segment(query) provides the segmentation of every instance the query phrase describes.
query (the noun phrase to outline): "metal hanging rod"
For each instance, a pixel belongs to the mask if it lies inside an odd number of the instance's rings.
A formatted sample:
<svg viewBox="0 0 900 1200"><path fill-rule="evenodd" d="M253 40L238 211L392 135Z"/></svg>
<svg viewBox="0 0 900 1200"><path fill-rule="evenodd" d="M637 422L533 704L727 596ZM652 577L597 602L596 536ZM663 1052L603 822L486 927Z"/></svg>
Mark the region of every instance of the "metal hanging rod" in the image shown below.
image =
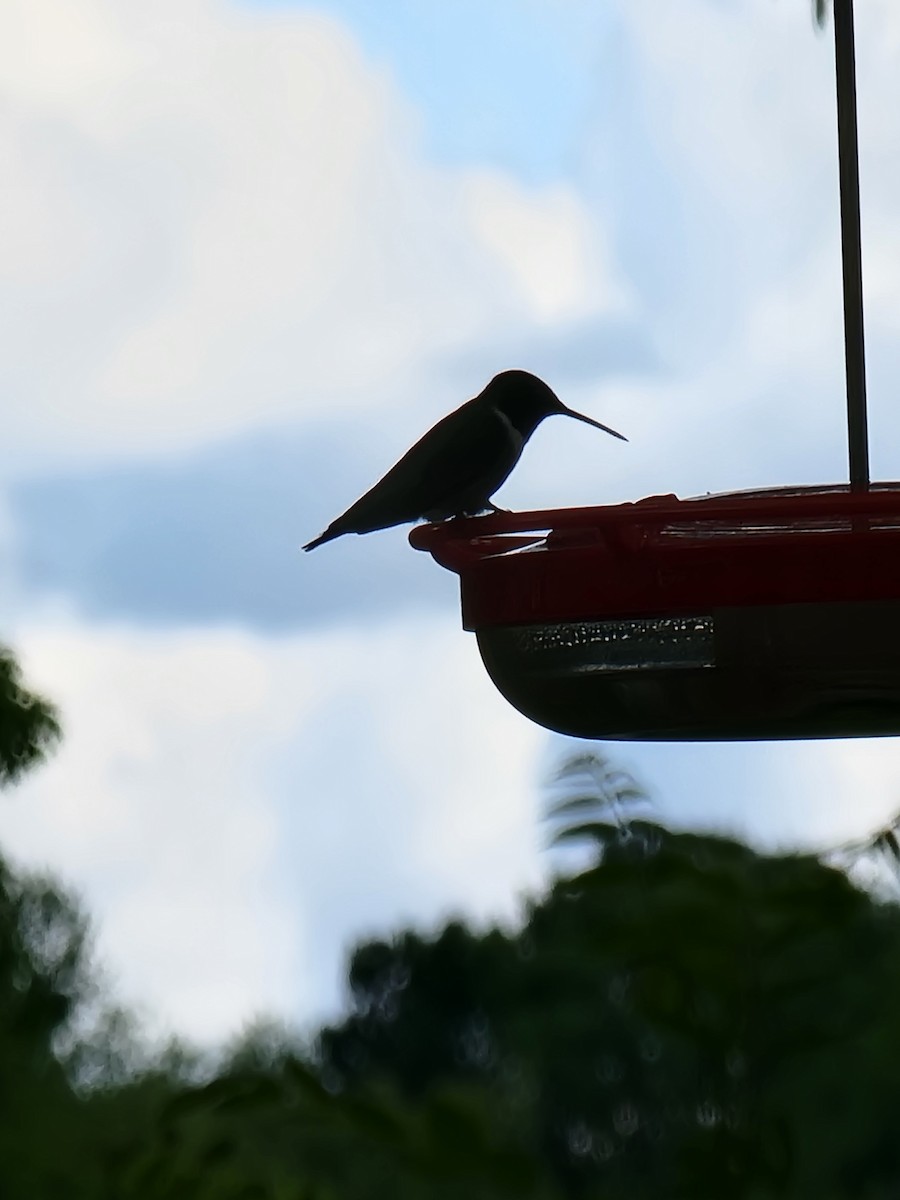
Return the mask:
<svg viewBox="0 0 900 1200"><path fill-rule="evenodd" d="M869 456L867 422L861 244L854 24L853 0L833 0L841 219L845 353L850 484L853 490L863 491L869 488Z"/></svg>

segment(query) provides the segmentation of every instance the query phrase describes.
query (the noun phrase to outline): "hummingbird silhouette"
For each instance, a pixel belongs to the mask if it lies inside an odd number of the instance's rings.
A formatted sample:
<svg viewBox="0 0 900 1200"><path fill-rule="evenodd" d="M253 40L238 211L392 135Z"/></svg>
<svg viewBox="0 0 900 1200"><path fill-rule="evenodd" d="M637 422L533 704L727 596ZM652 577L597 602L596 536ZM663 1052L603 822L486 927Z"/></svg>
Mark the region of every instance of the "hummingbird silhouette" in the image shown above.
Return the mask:
<svg viewBox="0 0 900 1200"><path fill-rule="evenodd" d="M564 414L626 441L622 434L564 405L544 381L524 370L507 370L495 376L481 393L438 422L373 487L317 537L302 548L307 551L348 533L362 534L423 519L436 522L454 517L471 516L488 511L501 512L490 500L514 468L530 436L546 417Z"/></svg>

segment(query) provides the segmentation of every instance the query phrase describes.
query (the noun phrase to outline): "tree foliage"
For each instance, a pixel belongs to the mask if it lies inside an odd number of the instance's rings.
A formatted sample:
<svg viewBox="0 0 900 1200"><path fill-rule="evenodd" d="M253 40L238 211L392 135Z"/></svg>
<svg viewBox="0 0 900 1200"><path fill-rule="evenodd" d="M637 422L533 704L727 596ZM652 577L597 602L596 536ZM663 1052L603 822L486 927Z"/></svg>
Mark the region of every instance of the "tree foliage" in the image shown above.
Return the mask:
<svg viewBox="0 0 900 1200"><path fill-rule="evenodd" d="M60 737L60 728L56 711L53 705L24 686L19 667L12 652L0 645L0 786L16 782L26 770L40 763Z"/></svg>
<svg viewBox="0 0 900 1200"><path fill-rule="evenodd" d="M551 805L552 837L563 844L581 838L591 849L590 862L529 901L516 928L477 932L457 920L428 935L409 929L358 945L348 964L348 1011L307 1044L271 1025L253 1031L202 1085L159 1071L93 1094L89 1104L122 1112L115 1139L105 1126L95 1154L113 1165L114 1195L142 1197L184 1194L330 1197L334 1200L515 1197L519 1200L764 1197L887 1200L897 1195L900 1169L893 1119L900 1096L894 1065L900 1053L900 910L850 881L846 870L812 855L764 855L731 839L665 829L641 811L643 795L630 778L589 754L570 761L557 778L568 790ZM884 834L839 850L846 862L880 850Z"/></svg>
<svg viewBox="0 0 900 1200"><path fill-rule="evenodd" d="M821 855L765 855L727 838L670 830L649 818L641 788L609 763L587 753L569 760L556 777L547 820L553 845L584 847L580 863L527 901L516 927L477 931L456 920L428 935L410 928L357 946L348 963L346 1013L306 1041L279 1026L260 1024L212 1065L175 1046L151 1059L139 1053L129 1015L108 1008L88 962L87 923L76 902L50 880L19 875L0 859L0 1189L3 1200L175 1200L289 1200L458 1200L599 1200L764 1198L893 1200L900 1192L900 1157L894 1119L900 1100L900 909L897 904L898 831L889 829ZM3 661L13 719L0 721L0 756L7 781L38 760L59 730L51 706L27 696L9 655Z"/></svg>
<svg viewBox="0 0 900 1200"><path fill-rule="evenodd" d="M373 1079L387 1081L409 1100L423 1101L450 1085L487 1091L493 1123L523 1151L535 1150L553 1188L564 1196L891 1196L900 1182L900 1162L886 1154L900 1090L891 1065L899 1032L900 914L852 885L844 874L811 856L764 856L728 839L669 831L647 820L617 824L604 803L592 814L585 794L570 801L568 835L587 837L598 847L599 862L572 878L559 879L546 896L531 903L518 933L477 935L456 924L427 940L408 933L358 948L349 968L353 1011L343 1023L321 1033L319 1064L347 1096Z"/></svg>
<svg viewBox="0 0 900 1200"><path fill-rule="evenodd" d="M477 932L456 920L429 936L409 929L359 945L348 962L348 1013L308 1042L272 1024L258 1026L211 1069L176 1051L148 1065L128 1056L128 1020L111 1020L59 1060L59 1035L80 1005L97 1001L85 963L85 921L72 901L46 881L0 874L0 1102L8 1116L0 1126L0 1178L4 1200L59 1196L148 1200L176 1197L348 1200L515 1197L528 1200L739 1197L894 1198L900 1173L893 1115L900 1100L900 909L851 883L845 870L810 855L763 855L731 839L669 830L640 814L641 790L607 764L586 756L568 763L560 778L570 790L550 807L555 840L583 839L592 849L590 863L530 900L516 928ZM883 834L840 853L881 852Z"/></svg>

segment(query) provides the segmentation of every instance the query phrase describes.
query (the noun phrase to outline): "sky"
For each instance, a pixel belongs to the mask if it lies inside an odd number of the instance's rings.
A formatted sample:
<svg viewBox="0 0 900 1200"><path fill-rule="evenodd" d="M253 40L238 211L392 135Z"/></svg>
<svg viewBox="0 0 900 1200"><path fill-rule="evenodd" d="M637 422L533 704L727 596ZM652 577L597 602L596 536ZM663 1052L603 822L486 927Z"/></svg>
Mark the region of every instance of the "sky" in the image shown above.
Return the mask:
<svg viewBox="0 0 900 1200"><path fill-rule="evenodd" d="M539 820L547 773L574 745L531 725L496 694L459 619L457 582L394 530L298 553L436 420L512 365L540 373L568 404L625 432L627 446L564 420L544 423L496 500L508 508L544 508L846 479L835 125L831 34L815 32L807 0L456 0L276 0L12 0L0 9L0 158L3 168L0 274L4 432L0 453L0 635L19 653L28 681L60 705L66 738L50 762L0 799L0 844L23 867L52 870L80 893L96 924L96 954L117 993L152 1028L212 1046L265 1014L306 1025L340 1011L345 954L356 940L410 923L427 930L452 913L479 923L511 919L553 868ZM893 740L741 745L602 744L599 748L648 787L661 820L731 832L765 846L820 845L869 832L900 808L900 754ZM900 173L895 115L900 109L900 12L893 0L871 0L856 14L872 475L896 479L900 416L892 391L900 368Z"/></svg>

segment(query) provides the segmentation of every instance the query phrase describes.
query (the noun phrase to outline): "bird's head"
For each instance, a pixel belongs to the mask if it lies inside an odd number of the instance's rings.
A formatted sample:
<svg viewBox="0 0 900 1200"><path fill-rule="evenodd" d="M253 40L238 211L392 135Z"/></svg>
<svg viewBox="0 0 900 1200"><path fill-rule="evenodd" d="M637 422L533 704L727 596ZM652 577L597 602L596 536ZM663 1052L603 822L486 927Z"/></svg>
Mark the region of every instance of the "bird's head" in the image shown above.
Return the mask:
<svg viewBox="0 0 900 1200"><path fill-rule="evenodd" d="M549 386L536 376L524 370L513 369L502 372L494 377L481 394L497 410L503 414L526 440L542 420L551 415L565 415L596 427L622 440L627 440L623 435L593 419L575 411L563 404Z"/></svg>

